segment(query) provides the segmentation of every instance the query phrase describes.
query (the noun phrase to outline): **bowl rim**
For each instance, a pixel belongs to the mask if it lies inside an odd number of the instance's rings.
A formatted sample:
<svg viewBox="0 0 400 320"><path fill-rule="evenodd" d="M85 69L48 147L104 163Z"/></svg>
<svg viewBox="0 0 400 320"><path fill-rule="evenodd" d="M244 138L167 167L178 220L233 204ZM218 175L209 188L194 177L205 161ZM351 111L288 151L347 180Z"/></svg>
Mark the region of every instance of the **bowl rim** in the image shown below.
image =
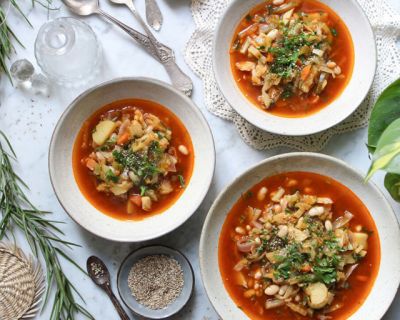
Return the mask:
<svg viewBox="0 0 400 320"><path fill-rule="evenodd" d="M368 33L367 38L372 39L373 45L373 49L371 53L372 60L374 64L373 71L373 75L367 84L368 90L351 104L355 106L349 109L349 111L341 116L336 118L328 124L322 125L306 133L293 130L289 132L285 132L269 127L267 129L265 124L262 124L258 117L256 118L249 117L246 110L236 107L236 103L232 99L228 93L224 90L224 86L219 84L224 83L224 82L217 71L218 67L216 56L219 33L222 28L225 19L229 11L242 0L233 0L224 10L220 17L215 30L212 41L212 67L215 80L219 90L226 101L242 118L259 129L266 132L279 135L298 137L320 133L336 126L352 115L361 105L368 95L371 89L376 76L378 59L376 37L371 22L360 4L355 0L349 0L358 10L360 14L360 19L364 20L367 26L364 32ZM249 108L259 108L248 99L239 88L235 88L235 90L239 90L241 94L246 101ZM278 116L260 110L268 116L274 119L292 119L289 118ZM304 117L292 118L299 120L308 118L320 112L322 109L314 113ZM326 105L323 109L335 102L343 93L342 91L330 104ZM355 76L354 69L349 82ZM349 83L347 83L344 89L345 91ZM263 0L257 0L261 4ZM353 40L353 35L349 32ZM336 13L340 17L339 13L335 11ZM230 70L231 77L232 76L232 71ZM324 0L317 0L322 2ZM238 21L236 25L240 22Z"/></svg>
<svg viewBox="0 0 400 320"><path fill-rule="evenodd" d="M82 228L94 235L107 240L123 243L132 243L146 241L156 239L172 232L181 226L195 214L207 195L215 174L216 159L215 142L210 126L200 109L191 99L168 83L153 78L145 77L119 77L101 83L89 88L81 93L69 103L68 107L63 111L57 122L52 134L48 150L48 164L47 166L50 178L51 185L55 195L59 203L63 209L74 222ZM211 153L212 159L210 159L211 173L209 181L202 189L201 196L195 205L195 208L191 214L186 216L180 223L170 230L166 230L144 237L139 240L134 240L127 238L118 238L108 237L95 230L90 229L86 226L84 226L78 222L76 218L70 213L62 202L56 188L54 174L51 166L54 149L55 141L58 134L66 117L77 103L87 95L106 86L127 81L138 81L158 85L171 91L179 96L186 101L186 102L197 115L204 126L208 131L212 146ZM104 214L99 210L92 205L95 210L99 211L100 214ZM171 208L179 201L179 197L171 207ZM84 197L86 202L91 203Z"/></svg>
<svg viewBox="0 0 400 320"><path fill-rule="evenodd" d="M122 267L132 255L137 253L143 250L152 248L156 249L163 248L169 250L182 257L187 263L189 267L190 275L191 280L192 278L192 284L190 289L190 293L187 298L183 305L175 312L162 317L153 318L149 318L146 315L146 318L151 319L166 319L178 313L185 308L193 296L194 292L195 284L195 277L193 267L186 255L179 250L175 248L169 246L157 244L143 246L136 249L129 253L122 261L118 269L116 280L118 293L125 306L130 310L137 316L144 317L144 314L139 313L128 305L124 297L125 297L121 292L120 288L119 281L121 275ZM159 255L161 254L154 253L153 255Z"/></svg>
<svg viewBox="0 0 400 320"><path fill-rule="evenodd" d="M329 155L311 152L292 152L278 155L265 159L248 168L238 176L236 177L222 189L214 201L208 212L203 224L199 244L199 262L201 279L208 299L216 312L221 317L215 304L209 293L212 290L206 281L205 270L207 267L205 248L207 240L205 237L209 227L210 222L217 206L227 191L229 189L240 180L257 168L263 166L268 163L278 160L286 160L297 157L305 157L321 159L330 161L351 171L358 176L362 178L365 176L360 171L352 167L342 160ZM396 223L397 229L400 229L400 222L397 218L392 206L383 193L374 182L370 180L368 183L372 187L374 191L378 193L390 209L390 216ZM388 300L387 298L388 303L382 311L380 318L388 311L396 296L396 294ZM396 286L396 291L398 291L400 287L400 282L399 280ZM350 316L352 317L356 315L358 311L358 309ZM377 275L378 278L381 269L381 265ZM219 265L218 268L218 273L219 272Z"/></svg>

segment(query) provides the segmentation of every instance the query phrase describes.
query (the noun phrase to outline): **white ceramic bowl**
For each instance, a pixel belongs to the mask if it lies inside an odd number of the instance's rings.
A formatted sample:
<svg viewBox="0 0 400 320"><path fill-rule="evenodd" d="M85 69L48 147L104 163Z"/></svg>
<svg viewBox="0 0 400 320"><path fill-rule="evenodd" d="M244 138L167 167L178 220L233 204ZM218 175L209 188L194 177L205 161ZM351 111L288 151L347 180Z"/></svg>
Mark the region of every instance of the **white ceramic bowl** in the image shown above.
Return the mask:
<svg viewBox="0 0 400 320"><path fill-rule="evenodd" d="M365 98L372 84L375 73L377 60L376 47L373 32L367 17L356 0L339 1L335 0L320 0L334 10L342 19L347 26L353 39L355 54L355 63L352 77L342 94L329 105L316 113L304 118L289 118L279 117L263 111L254 105L246 98L237 85L231 71L229 52L234 33L240 21L253 7L263 2L262 0L233 0L223 15L218 25L214 40L213 57L213 66L215 75L219 88L230 105L245 119L262 130L282 135L299 136L311 134L323 131L341 122L353 113Z"/></svg>
<svg viewBox="0 0 400 320"><path fill-rule="evenodd" d="M201 112L191 100L181 93L170 86L160 81L144 78L123 78L102 84L85 92L72 102L61 117L54 131L50 146L49 157L49 168L52 184L59 201L71 218L84 228L94 234L107 239L124 242L139 242L159 237L175 229L185 222L196 210L203 200L207 193L213 176L215 164L215 152L213 138L208 125ZM124 221L115 219L97 210L81 193L74 177L72 165L72 150L77 135L84 121L90 117L96 110L112 102L131 98L140 98L154 101L170 109L183 122L191 137L195 155L193 173L189 183L180 198L169 208L164 212L140 221Z"/></svg>
<svg viewBox="0 0 400 320"><path fill-rule="evenodd" d="M248 319L244 312L236 306L225 289L219 270L218 259L218 243L221 229L227 214L242 194L264 178L281 173L293 171L308 171L328 176L343 184L354 192L368 208L376 224L380 239L381 251L380 267L377 278L369 295L364 303L349 319L354 320L380 320L387 310L396 294L400 281L400 233L399 226L393 211L386 199L373 183L365 184L362 176L340 160L325 155L310 153L291 153L270 158L251 168L236 179L226 188L220 194L209 211L202 231L200 243L200 260L201 274L206 291L211 302L222 319Z"/></svg>

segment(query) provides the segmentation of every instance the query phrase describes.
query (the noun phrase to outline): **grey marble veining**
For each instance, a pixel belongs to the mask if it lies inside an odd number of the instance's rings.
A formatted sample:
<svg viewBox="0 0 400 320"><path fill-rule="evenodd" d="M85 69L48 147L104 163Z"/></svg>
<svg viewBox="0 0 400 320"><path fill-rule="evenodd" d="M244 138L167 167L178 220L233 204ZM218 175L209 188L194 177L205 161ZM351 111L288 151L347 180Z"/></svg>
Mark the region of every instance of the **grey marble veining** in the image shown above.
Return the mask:
<svg viewBox="0 0 400 320"><path fill-rule="evenodd" d="M60 87L54 88L50 97L33 96L12 87L4 77L0 81L0 128L6 132L13 144L19 158L18 171L31 188L30 197L39 208L53 211L52 218L65 222L63 229L68 239L82 245L69 253L81 266L85 265L87 257L93 254L103 258L112 273L114 290L116 273L122 259L135 248L147 244L165 244L176 248L184 252L192 263L195 271L196 283L194 296L185 309L172 319L214 320L218 318L207 298L202 285L198 263L198 244L203 221L212 202L223 187L250 166L267 157L283 152L290 151L283 148L264 152L256 151L247 146L240 138L233 125L214 116L207 112L203 103L203 90L201 82L184 63L182 52L194 28L189 8L190 0L158 0L165 18L162 30L159 34L161 40L176 50L178 63L194 80L195 88L193 99L201 109L210 124L216 143L217 155L216 174L208 195L194 216L176 231L157 240L139 244L121 244L108 241L93 236L75 224L63 210L57 201L50 184L47 166L48 147L54 127L60 115L72 99L86 88L64 90ZM104 69L97 83L117 77L128 76L146 76L168 81L168 77L161 65L151 58L127 36L109 24L95 17L82 19L91 25L99 38L104 52ZM366 172L369 165L368 153L365 146L366 138L366 129L333 138L322 152L342 159L361 172ZM97 319L106 320L119 319L107 297L85 276L72 266L65 262L63 265L72 282L76 285L86 300L86 306ZM38 6L30 11L28 1L23 4L34 27L30 29L20 16L11 11L9 18L10 24L27 49L16 46L17 52L12 59L27 58L34 63L33 45L38 29L47 20L47 12ZM109 5L105 0L101 0L101 6L128 24L139 27L127 9ZM399 294L384 320L400 319L400 297ZM70 15L57 1L61 9L50 13L50 18ZM51 310L48 306L37 319L48 319ZM28 251L27 246L20 234L17 238L19 244ZM136 1L141 13L144 14L144 1ZM374 179L382 189L382 175L378 176ZM400 206L392 202L395 212L399 213ZM400 3L396 0L390 1L400 10Z"/></svg>

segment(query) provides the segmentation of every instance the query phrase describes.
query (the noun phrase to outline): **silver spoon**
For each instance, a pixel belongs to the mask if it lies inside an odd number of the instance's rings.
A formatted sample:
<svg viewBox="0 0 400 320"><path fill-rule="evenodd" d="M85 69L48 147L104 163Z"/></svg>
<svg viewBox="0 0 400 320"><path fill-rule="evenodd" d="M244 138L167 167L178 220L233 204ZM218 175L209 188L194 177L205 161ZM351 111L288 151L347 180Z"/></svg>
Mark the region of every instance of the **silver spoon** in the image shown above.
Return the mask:
<svg viewBox="0 0 400 320"><path fill-rule="evenodd" d="M148 36L145 35L128 26L100 9L99 2L98 0L62 0L65 5L74 13L78 15L85 16L96 14L100 15L118 26L126 32L146 49L146 51L163 64L169 76L174 87L183 92L188 96L191 95L193 88L193 84L190 78L185 74L183 72L176 63L174 53L172 49L160 43L156 40L157 44L157 48L153 43Z"/></svg>
<svg viewBox="0 0 400 320"><path fill-rule="evenodd" d="M99 258L95 256L90 256L87 261L87 271L90 277L93 281L95 283L107 293L111 300L119 315L122 320L130 320L129 316L126 313L112 291L110 283L110 275L108 270L103 261Z"/></svg>
<svg viewBox="0 0 400 320"><path fill-rule="evenodd" d="M146 8L146 19L148 23L154 30L159 31L161 28L163 21L163 17L160 9L156 1L157 0L145 0Z"/></svg>
<svg viewBox="0 0 400 320"><path fill-rule="evenodd" d="M115 4L126 5L133 14L140 24L145 31L157 54L159 61L165 65L173 56L174 58L174 53L172 50L166 51L162 44L157 40L151 31L148 27L136 8L132 0L111 0L109 1ZM187 81L192 81L186 76L188 78Z"/></svg>

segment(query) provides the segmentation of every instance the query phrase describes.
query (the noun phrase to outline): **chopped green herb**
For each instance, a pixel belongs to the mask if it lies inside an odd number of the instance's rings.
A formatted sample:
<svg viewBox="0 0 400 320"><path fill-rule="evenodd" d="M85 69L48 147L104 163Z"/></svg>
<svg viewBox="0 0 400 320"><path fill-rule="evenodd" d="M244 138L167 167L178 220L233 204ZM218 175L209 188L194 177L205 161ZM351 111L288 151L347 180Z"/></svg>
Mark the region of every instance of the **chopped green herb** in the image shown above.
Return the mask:
<svg viewBox="0 0 400 320"><path fill-rule="evenodd" d="M148 189L149 188L143 185L141 186L140 187L140 194L141 196L145 196L146 192Z"/></svg>
<svg viewBox="0 0 400 320"><path fill-rule="evenodd" d="M242 194L243 201L244 200L246 201L253 197L253 192L251 191L247 191L246 193Z"/></svg>
<svg viewBox="0 0 400 320"><path fill-rule="evenodd" d="M178 175L178 177L180 184L182 188L185 188L185 180L183 176L182 175Z"/></svg>
<svg viewBox="0 0 400 320"><path fill-rule="evenodd" d="M115 175L113 171L110 169L108 169L105 174L107 180L116 183L119 181L119 177Z"/></svg>
<svg viewBox="0 0 400 320"><path fill-rule="evenodd" d="M332 28L331 31L333 36L337 37L338 35L338 33L336 29L334 28Z"/></svg>
<svg viewBox="0 0 400 320"><path fill-rule="evenodd" d="M250 22L252 19L252 17L249 13L248 16L247 14L245 18L246 20L246 21Z"/></svg>

